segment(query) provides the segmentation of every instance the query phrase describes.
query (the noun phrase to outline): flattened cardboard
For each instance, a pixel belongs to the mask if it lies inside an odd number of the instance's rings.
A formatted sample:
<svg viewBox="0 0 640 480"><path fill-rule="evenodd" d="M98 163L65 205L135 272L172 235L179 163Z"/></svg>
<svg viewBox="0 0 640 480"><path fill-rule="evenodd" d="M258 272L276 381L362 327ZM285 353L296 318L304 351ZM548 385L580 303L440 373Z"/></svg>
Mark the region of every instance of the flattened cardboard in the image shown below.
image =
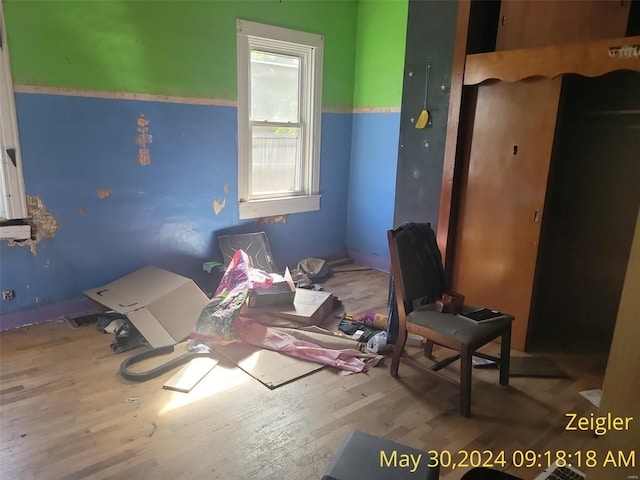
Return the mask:
<svg viewBox="0 0 640 480"><path fill-rule="evenodd" d="M273 389L307 375L323 368L325 365L293 357L277 352L246 344L215 345L215 350L231 361L242 370L269 388Z"/></svg>
<svg viewBox="0 0 640 480"><path fill-rule="evenodd" d="M204 307L210 300L191 279L173 273L153 266L147 266L104 286L83 292L87 297L103 306L126 315L133 324L153 347L173 345L185 339L195 325Z"/></svg>

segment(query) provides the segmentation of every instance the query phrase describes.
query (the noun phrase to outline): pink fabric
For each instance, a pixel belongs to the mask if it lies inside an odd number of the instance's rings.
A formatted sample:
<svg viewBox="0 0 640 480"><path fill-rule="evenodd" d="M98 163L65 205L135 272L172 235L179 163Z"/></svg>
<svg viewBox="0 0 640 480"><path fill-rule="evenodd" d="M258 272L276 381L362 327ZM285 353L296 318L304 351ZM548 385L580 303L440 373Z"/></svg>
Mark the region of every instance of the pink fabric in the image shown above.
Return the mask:
<svg viewBox="0 0 640 480"><path fill-rule="evenodd" d="M241 338L243 342L267 349L281 352L291 356L319 363L330 365L353 373L362 372L366 364L359 358L364 354L356 349L349 349L335 350L324 348L313 343L301 340L278 330L255 323L244 323L241 334Z"/></svg>

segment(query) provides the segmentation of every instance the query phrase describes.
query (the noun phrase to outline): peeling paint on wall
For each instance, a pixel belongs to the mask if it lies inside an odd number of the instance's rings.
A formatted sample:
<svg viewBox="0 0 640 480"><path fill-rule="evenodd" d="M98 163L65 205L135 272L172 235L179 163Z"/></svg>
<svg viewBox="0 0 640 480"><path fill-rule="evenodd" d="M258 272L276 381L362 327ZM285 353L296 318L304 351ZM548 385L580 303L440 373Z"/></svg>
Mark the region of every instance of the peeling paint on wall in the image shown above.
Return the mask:
<svg viewBox="0 0 640 480"><path fill-rule="evenodd" d="M150 121L144 114L140 114L137 118L137 130L139 133L136 138L136 142L139 146L138 155L138 163L142 166L148 166L151 162L150 155L150 151L147 145L152 142L153 138L151 134L148 133L148 126Z"/></svg>
<svg viewBox="0 0 640 480"><path fill-rule="evenodd" d="M274 224L282 224L287 223L288 217L288 215L278 215L274 216L264 217L254 219L254 222L259 225Z"/></svg>
<svg viewBox="0 0 640 480"><path fill-rule="evenodd" d="M217 215L223 210L226 205L226 198L225 198L221 201L220 202L217 198L213 198L213 209L215 214Z"/></svg>
<svg viewBox="0 0 640 480"><path fill-rule="evenodd" d="M59 224L53 215L46 211L46 208L42 199L38 196L26 195L27 205L30 219L29 223L31 224L32 228L31 238L27 240L23 240L19 241L11 240L7 243L11 246L17 245L24 246L29 246L33 255L37 255L37 245L43 238L54 237L59 228Z"/></svg>
<svg viewBox="0 0 640 480"><path fill-rule="evenodd" d="M107 189L98 189L97 192L97 194L100 199L104 199L109 198L112 196L112 191Z"/></svg>
<svg viewBox="0 0 640 480"><path fill-rule="evenodd" d="M222 201L221 202L218 198L214 198L212 203L214 212L217 215L225 208L226 204L226 200L229 192L229 188L228 184L225 184L224 189L225 196L224 197Z"/></svg>

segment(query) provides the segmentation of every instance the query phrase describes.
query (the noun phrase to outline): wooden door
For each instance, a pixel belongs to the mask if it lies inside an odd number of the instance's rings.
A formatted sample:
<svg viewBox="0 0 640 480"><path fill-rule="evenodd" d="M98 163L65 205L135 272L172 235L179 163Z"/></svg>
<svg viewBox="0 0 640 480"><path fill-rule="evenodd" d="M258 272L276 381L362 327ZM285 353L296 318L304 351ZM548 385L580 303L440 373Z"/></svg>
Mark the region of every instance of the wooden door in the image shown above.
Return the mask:
<svg viewBox="0 0 640 480"><path fill-rule="evenodd" d="M542 216L562 78L551 79L540 79L511 83L501 82L478 87L473 124L470 128L468 151L462 167L461 189L452 277L452 287L466 296L467 303L494 308L514 314L516 318L513 329L512 346L521 350L525 348L527 329Z"/></svg>

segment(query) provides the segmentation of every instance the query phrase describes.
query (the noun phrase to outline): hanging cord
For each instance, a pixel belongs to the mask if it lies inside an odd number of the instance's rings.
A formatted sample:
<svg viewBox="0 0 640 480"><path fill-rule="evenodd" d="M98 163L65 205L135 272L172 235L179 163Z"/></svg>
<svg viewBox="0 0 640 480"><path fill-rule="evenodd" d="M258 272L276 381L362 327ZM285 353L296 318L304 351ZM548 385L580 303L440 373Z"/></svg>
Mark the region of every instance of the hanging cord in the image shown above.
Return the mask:
<svg viewBox="0 0 640 480"><path fill-rule="evenodd" d="M424 98L423 109L426 110L427 106L428 91L430 74L431 62L431 57L427 58L426 72L425 87L425 91Z"/></svg>

